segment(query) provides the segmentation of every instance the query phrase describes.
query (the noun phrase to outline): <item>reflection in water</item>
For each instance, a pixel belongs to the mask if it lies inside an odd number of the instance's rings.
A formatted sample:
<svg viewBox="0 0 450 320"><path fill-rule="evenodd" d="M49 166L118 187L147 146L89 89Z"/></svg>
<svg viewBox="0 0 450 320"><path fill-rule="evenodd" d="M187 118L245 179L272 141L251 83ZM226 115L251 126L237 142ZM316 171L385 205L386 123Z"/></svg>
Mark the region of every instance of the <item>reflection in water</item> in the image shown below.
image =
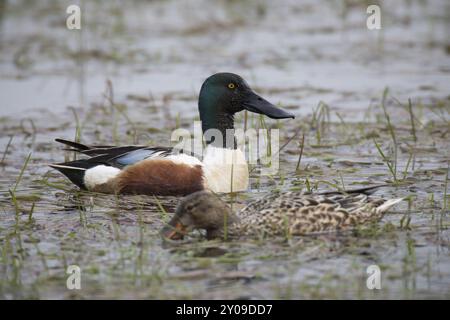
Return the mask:
<svg viewBox="0 0 450 320"><path fill-rule="evenodd" d="M194 256L199 257L217 257L225 255L227 252L228 254L228 250L225 249L220 247L207 247L200 251L195 254Z"/></svg>

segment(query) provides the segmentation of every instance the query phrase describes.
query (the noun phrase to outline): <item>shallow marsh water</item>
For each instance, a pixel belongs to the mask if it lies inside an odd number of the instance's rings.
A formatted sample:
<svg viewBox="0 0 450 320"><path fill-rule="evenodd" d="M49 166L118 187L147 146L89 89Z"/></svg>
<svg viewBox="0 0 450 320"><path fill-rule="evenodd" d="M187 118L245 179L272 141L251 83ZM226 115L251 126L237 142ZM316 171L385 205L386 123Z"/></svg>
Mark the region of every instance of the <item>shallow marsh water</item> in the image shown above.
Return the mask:
<svg viewBox="0 0 450 320"><path fill-rule="evenodd" d="M316 1L218 1L191 1L112 2L84 1L85 13L82 32L64 29L65 9L73 1L44 1L32 4L24 1L1 1L0 28L0 157L0 298L159 298L288 298L450 298L449 186L448 182L450 106L449 4L445 1L402 1L383 4L383 30L378 32L365 29L365 1L338 1L317 6ZM102 144L117 143L170 144L170 131L179 127L191 129L197 114L197 95L204 77L221 70L239 73L264 96L296 113L296 120L261 122L249 113L248 125L280 127L281 145L293 138L280 152L280 173L261 177L258 166L253 168L249 192L222 196L236 208L275 190L331 190L388 182L393 185L376 193L385 197L410 197L375 226L344 233L274 240L203 241L199 234L182 243L163 243L157 232L170 217L179 198L163 197L97 195L77 191L63 177L45 165L74 157L52 141L58 137ZM74 264L82 268L82 290L67 290L65 267ZM368 290L366 268L376 263L382 270L382 290ZM393 159L395 178L375 145L376 141L388 159ZM393 126L394 138L381 103L385 87L389 87L384 106ZM306 139L300 167L296 172L302 132ZM243 127L244 116L237 116L237 125ZM412 112L407 109L411 98Z"/></svg>

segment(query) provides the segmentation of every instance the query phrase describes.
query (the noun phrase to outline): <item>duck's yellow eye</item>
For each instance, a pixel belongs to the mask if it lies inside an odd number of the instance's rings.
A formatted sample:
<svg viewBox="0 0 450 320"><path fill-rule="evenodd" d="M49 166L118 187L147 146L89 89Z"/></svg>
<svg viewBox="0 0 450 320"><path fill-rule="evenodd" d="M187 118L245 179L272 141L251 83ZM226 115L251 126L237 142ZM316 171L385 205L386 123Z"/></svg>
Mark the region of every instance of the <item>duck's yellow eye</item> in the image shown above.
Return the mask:
<svg viewBox="0 0 450 320"><path fill-rule="evenodd" d="M234 89L235 88L235 84L233 83L229 83L228 86L229 89Z"/></svg>

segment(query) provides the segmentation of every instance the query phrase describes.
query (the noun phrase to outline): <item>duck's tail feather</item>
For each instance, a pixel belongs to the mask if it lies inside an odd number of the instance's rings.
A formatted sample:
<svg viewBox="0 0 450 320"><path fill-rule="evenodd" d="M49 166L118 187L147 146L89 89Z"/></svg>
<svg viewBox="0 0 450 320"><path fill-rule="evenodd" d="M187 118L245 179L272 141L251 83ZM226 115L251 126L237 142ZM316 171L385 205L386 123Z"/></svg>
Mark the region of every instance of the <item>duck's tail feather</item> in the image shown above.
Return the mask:
<svg viewBox="0 0 450 320"><path fill-rule="evenodd" d="M57 142L66 145L74 149L70 149L68 150L75 151L85 151L91 149L91 147L83 144L72 141L67 140L58 138L54 140Z"/></svg>
<svg viewBox="0 0 450 320"><path fill-rule="evenodd" d="M85 190L87 189L84 183L84 177L86 170L87 170L100 164L98 163L94 163L81 160L74 160L76 161L64 162L66 163L49 164L49 166L57 170L63 174L72 182L80 188Z"/></svg>
<svg viewBox="0 0 450 320"><path fill-rule="evenodd" d="M378 188L389 186L388 184L379 184L377 185L369 186L356 189L347 190L344 192L351 194L358 193L362 193L367 195L371 195L372 193L376 192Z"/></svg>
<svg viewBox="0 0 450 320"><path fill-rule="evenodd" d="M342 191L329 191L321 192L318 194L324 195L328 195L341 194L345 193L346 194L361 194L370 195L375 192L379 188L383 187L390 186L389 184L377 184L379 185L374 185L366 187L359 188Z"/></svg>
<svg viewBox="0 0 450 320"><path fill-rule="evenodd" d="M383 214L393 206L398 203L404 200L406 198L398 198L394 199L390 199L384 202L383 204L376 208L377 215L378 214Z"/></svg>

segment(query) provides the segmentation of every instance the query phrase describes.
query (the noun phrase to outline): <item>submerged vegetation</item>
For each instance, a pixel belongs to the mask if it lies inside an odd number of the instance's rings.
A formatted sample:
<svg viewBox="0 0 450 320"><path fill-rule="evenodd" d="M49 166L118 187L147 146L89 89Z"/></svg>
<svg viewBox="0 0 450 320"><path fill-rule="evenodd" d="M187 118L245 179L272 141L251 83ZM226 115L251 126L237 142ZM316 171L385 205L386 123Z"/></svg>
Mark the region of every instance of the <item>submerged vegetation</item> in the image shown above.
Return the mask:
<svg viewBox="0 0 450 320"><path fill-rule="evenodd" d="M435 121L432 126L416 132L417 144L411 150L400 147L410 139L410 130L386 129L386 122L374 123L359 130L360 123L347 123L326 121L321 124L321 145L318 153L316 125L312 114L284 126L281 144L290 140L281 153L280 173L269 176L260 176L257 167L252 171L250 192L224 196L236 208L275 190L343 190L362 185L385 183L392 184L378 192L384 197L405 196L410 199L384 218L383 223L344 233L307 237L238 242L201 241L199 235L180 244L164 243L157 233L174 211L179 199L168 197L123 196L118 197L84 192L75 189L58 174L45 168L45 163L64 154L50 141L42 142L38 136L32 153L19 162L16 149L28 140L10 145L11 151L5 158L4 176L14 181L7 193L2 193L1 257L3 274L0 292L3 298L88 297L186 298L203 297L234 297L276 298L321 297L431 297L447 293L448 286L435 284L432 280L443 275L435 269L449 259L432 253L436 247L446 250L445 240L448 227L448 173L447 140L443 136L447 124ZM114 121L111 114L98 113L73 126L91 128L98 124L113 137L115 129L139 135L146 132L148 123L136 121L130 124L131 113ZM366 264L380 264L389 281L382 296L360 288ZM65 287L65 268L72 264L81 265L83 277L83 291L69 291ZM50 126L46 130L52 135L66 132L70 137L72 129L54 129ZM343 125L358 133L359 137L342 135ZM435 143L433 150L421 149L422 143L430 139ZM171 134L168 129L160 128L160 132L151 134L156 138ZM398 146L396 159L390 150L393 136ZM3 127L20 139L21 134L13 127ZM126 135L118 135L120 144L129 142ZM360 277L351 277L351 270L359 270ZM411 271L415 276L415 287L411 287ZM395 180L395 169L404 168ZM301 139L297 126L302 122ZM429 286L433 291L420 291ZM399 120L395 126L404 126ZM294 139L291 132L298 133ZM406 257L400 254L404 249Z"/></svg>
<svg viewBox="0 0 450 320"><path fill-rule="evenodd" d="M84 46L73 45L57 32L36 35L27 29L29 44L3 37L1 68L5 70L0 87L12 81L61 81L61 74L76 83L73 102L70 89L57 109L47 100L48 105L27 105L35 110L19 115L5 112L0 124L0 298L159 298L223 298L450 298L449 212L450 206L449 174L450 156L450 98L436 79L448 79L448 56L438 56L442 46L437 35L433 34L434 44L417 42L415 47L384 34L376 39L377 50L365 52L367 34L361 34L349 12L363 8L364 1L342 1L342 8L329 7L328 19L318 19L316 4L293 5L289 14L278 10L267 1L225 1L220 15L209 21L202 20L188 4L184 9L188 12L178 26L170 17L175 14L172 1L134 2L133 13L148 12L158 23L144 17L149 25L133 25L122 11L111 6L115 19L105 19L109 24L97 25L89 15L83 32ZM71 160L77 155L60 149L52 139L62 137L88 143L169 145L170 132L176 128L190 128L196 116L197 87L211 71L204 61L226 68L248 72L250 82L263 94L297 115L296 120L280 122L245 113L237 115L236 122L242 128L280 128L280 150L274 150L268 135L266 155L280 154L280 171L261 176L261 164L250 168L251 184L249 191L222 196L236 211L252 200L277 191L298 190L344 190L375 184L387 184L376 195L408 198L379 223L343 233L240 241L203 241L201 233L180 243L162 242L158 232L170 218L179 200L173 197L119 196L90 193L77 190L59 174L45 166L50 162ZM381 70L385 59L395 72L403 69L405 61L411 64L411 75L393 75L388 88L358 82L360 71L366 76L373 75L365 65L368 59ZM366 288L367 267L376 264L381 268L382 290L370 290ZM68 290L66 269L70 264L81 267L81 290ZM43 1L37 11L52 27L54 14L60 10L59 2ZM442 59L442 64L425 66L433 76L427 78L421 66L428 49ZM213 46L218 36L226 39L237 34L229 48L202 50L205 44ZM9 7L11 19L23 19L20 1ZM263 31L265 41L254 41L258 54L244 45ZM271 25L281 13L286 22L282 32ZM349 34L356 36L357 49L341 41ZM249 22L242 8L261 18L258 23ZM391 28L404 25L393 9ZM329 76L334 72L351 85L336 83ZM70 68L66 75L57 64L45 65L53 59ZM427 17L414 17L428 33ZM394 53L397 49L409 54L399 59ZM23 95L21 82L17 86L16 96ZM347 54L357 71L350 70ZM338 27L328 25L327 21L338 21ZM422 1L411 1L411 5L423 6ZM102 7L101 2L93 1L91 6ZM57 86L52 96L64 90ZM130 73L138 78L133 84ZM207 12L218 10L205 6ZM383 72L374 76L383 79Z"/></svg>

